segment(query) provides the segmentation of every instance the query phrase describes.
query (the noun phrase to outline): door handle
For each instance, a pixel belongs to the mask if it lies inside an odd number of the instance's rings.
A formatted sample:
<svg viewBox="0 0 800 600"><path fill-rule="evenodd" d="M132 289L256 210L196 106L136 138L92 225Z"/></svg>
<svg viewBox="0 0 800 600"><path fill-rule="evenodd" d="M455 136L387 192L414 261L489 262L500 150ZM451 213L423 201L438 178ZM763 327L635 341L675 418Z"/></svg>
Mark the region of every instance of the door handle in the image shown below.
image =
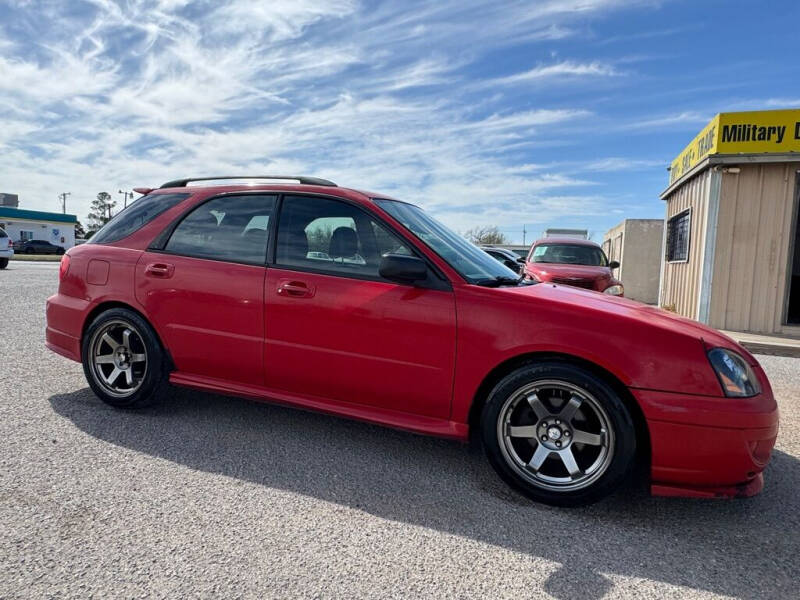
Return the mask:
<svg viewBox="0 0 800 600"><path fill-rule="evenodd" d="M151 263L146 266L145 270L145 274L152 277L161 278L171 278L174 272L174 265L165 263Z"/></svg>
<svg viewBox="0 0 800 600"><path fill-rule="evenodd" d="M304 282L293 280L283 280L278 283L277 293L282 296L301 298L304 297L312 297L314 294L314 290L313 286L309 286Z"/></svg>

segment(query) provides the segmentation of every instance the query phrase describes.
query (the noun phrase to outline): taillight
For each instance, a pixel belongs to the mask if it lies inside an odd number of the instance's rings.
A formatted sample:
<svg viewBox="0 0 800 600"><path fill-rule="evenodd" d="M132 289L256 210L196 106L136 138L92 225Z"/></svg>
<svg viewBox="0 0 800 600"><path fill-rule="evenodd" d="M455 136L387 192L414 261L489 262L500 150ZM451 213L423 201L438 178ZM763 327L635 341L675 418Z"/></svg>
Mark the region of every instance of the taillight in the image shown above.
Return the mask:
<svg viewBox="0 0 800 600"><path fill-rule="evenodd" d="M62 258L60 264L59 276L60 280L64 279L68 272L70 263L70 258L68 254L64 254Z"/></svg>

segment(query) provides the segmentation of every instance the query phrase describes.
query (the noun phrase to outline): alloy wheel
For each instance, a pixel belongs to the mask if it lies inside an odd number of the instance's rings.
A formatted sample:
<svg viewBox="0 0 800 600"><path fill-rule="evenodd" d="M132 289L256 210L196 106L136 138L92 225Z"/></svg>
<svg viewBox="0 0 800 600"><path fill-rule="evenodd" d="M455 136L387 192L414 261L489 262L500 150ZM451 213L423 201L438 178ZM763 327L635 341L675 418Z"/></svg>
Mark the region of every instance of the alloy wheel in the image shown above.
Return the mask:
<svg viewBox="0 0 800 600"><path fill-rule="evenodd" d="M543 380L526 385L510 395L500 411L497 423L497 433L500 449L508 465L529 482L544 489L567 492L586 488L602 476L612 461L614 454L614 432L608 415L599 401L588 391L566 381L558 380Z"/></svg>
<svg viewBox="0 0 800 600"><path fill-rule="evenodd" d="M92 372L95 380L109 395L119 398L124 398L131 395L142 385L147 369L147 353L141 334L130 322L119 320L115 320L107 323L94 334L90 343L90 357Z"/></svg>

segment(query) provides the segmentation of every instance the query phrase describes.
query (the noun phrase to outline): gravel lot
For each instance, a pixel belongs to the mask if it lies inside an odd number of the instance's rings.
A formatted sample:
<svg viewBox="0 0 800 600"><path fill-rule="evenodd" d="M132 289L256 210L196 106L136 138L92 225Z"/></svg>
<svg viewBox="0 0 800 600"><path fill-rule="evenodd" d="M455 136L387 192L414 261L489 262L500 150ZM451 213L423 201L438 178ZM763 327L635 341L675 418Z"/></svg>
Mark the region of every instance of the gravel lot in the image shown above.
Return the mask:
<svg viewBox="0 0 800 600"><path fill-rule="evenodd" d="M499 482L477 448L270 405L176 389L165 406L142 413L118 412L104 406L89 392L80 366L44 349L44 302L57 286L57 264L12 262L0 280L0 597L337 597L589 598L614 597L797 597L800 538L800 359L761 356L780 403L783 425L761 496L740 501L697 501L652 498L631 492L585 509L561 510L532 504Z"/></svg>

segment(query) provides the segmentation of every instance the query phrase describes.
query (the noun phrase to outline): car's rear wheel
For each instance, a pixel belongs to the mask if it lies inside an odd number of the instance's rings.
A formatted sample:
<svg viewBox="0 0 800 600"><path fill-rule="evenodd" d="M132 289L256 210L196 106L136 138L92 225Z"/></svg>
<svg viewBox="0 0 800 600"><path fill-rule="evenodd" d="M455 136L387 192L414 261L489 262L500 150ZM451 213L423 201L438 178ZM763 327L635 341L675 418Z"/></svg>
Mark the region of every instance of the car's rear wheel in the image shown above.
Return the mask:
<svg viewBox="0 0 800 600"><path fill-rule="evenodd" d="M9 260L8 258L3 258L1 259L0 260L0 270L4 269L7 267Z"/></svg>
<svg viewBox="0 0 800 600"><path fill-rule="evenodd" d="M578 506L594 502L618 489L630 474L635 463L636 449L635 428L630 414L621 398L607 382L590 371L567 362L550 361L523 366L509 374L496 385L484 406L481 423L483 444L491 464L502 478L534 500L558 506Z"/></svg>
<svg viewBox="0 0 800 600"><path fill-rule="evenodd" d="M90 387L99 398L108 404L118 408L140 408L156 402L167 383L168 371L164 352L152 327L138 314L125 308L113 308L98 315L88 328L82 340L82 360L85 374Z"/></svg>
<svg viewBox="0 0 800 600"><path fill-rule="evenodd" d="M65 251L63 247L58 247L55 252L56 255L63 255Z"/></svg>

